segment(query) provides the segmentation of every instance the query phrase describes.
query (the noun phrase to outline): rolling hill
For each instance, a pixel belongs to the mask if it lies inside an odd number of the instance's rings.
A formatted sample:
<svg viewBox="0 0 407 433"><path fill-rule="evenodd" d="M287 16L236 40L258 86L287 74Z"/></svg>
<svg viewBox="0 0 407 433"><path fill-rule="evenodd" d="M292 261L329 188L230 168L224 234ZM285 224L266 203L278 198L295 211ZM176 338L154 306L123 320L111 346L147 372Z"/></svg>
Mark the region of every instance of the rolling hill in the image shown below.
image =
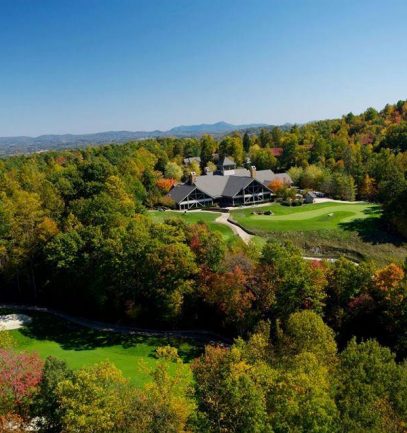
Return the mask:
<svg viewBox="0 0 407 433"><path fill-rule="evenodd" d="M213 124L184 125L178 126L166 131L155 130L153 131L110 131L86 134L43 135L36 137L23 136L7 137L0 137L0 155L10 155L24 153L31 153L59 149L79 147L88 145L92 145L112 143L122 143L130 141L156 137L198 137L204 134L220 135L229 133L233 131L251 129L257 129L261 127L271 127L271 125L261 124L250 124L236 125L221 121Z"/></svg>

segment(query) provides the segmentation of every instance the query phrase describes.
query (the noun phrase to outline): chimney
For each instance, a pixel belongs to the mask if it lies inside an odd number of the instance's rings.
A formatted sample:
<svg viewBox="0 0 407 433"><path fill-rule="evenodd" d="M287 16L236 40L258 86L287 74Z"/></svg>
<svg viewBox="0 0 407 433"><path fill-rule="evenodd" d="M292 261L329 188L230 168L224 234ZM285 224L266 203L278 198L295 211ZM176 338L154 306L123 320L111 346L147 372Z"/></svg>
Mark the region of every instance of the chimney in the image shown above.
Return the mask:
<svg viewBox="0 0 407 433"><path fill-rule="evenodd" d="M249 169L250 173L250 177L252 178L255 178L256 176L256 167L252 165L252 167L251 165Z"/></svg>
<svg viewBox="0 0 407 433"><path fill-rule="evenodd" d="M194 185L196 181L196 172L192 171L191 173L190 171L189 179L189 183L190 185Z"/></svg>
<svg viewBox="0 0 407 433"><path fill-rule="evenodd" d="M205 175L213 175L213 173L211 169L207 166L204 168Z"/></svg>

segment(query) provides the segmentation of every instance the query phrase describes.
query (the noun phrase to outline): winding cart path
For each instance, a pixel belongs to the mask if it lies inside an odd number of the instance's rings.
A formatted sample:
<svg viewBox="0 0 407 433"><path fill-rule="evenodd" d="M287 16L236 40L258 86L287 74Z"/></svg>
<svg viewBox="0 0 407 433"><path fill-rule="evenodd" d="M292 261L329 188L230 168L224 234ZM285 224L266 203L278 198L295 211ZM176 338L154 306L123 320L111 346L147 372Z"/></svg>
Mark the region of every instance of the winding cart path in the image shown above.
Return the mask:
<svg viewBox="0 0 407 433"><path fill-rule="evenodd" d="M224 224L230 227L233 232L237 235L247 244L252 240L253 236L244 230L240 227L230 222L229 217L230 219L230 213L221 213L219 217L214 221L217 223Z"/></svg>
<svg viewBox="0 0 407 433"><path fill-rule="evenodd" d="M7 304L0 304L0 309L6 309L22 311L28 311L48 313L80 326L103 332L107 332L118 333L128 335L138 335L150 337L162 337L189 338L204 342L210 342L226 344L230 344L231 340L227 338L210 331L204 330L164 330L127 326L116 325L104 322L96 321L71 315L51 308L29 305Z"/></svg>
<svg viewBox="0 0 407 433"><path fill-rule="evenodd" d="M247 244L255 237L246 231L241 227L237 225L232 223L229 218L230 218L230 213L221 213L219 217L214 221L217 223L224 224L230 227L233 232L238 236ZM335 262L338 258L326 257L319 257L303 256L303 259L313 261L322 261ZM354 264L358 265L358 263L353 261Z"/></svg>

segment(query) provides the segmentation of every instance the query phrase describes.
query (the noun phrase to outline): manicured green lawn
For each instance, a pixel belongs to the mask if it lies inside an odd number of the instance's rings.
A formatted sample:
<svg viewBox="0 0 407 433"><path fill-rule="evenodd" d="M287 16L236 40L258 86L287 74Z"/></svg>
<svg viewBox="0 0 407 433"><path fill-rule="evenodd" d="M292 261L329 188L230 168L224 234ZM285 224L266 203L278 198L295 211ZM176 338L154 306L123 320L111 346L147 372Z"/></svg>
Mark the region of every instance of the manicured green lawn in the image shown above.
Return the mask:
<svg viewBox="0 0 407 433"><path fill-rule="evenodd" d="M232 230L228 226L214 222L218 218L220 214L217 212L202 211L196 212L192 211L184 213L185 212L165 211L150 211L149 214L156 222L161 222L168 218L180 218L184 221L189 224L193 224L197 223L201 221L205 222L212 231L216 231L222 234L222 235L226 241L233 240L235 236Z"/></svg>
<svg viewBox="0 0 407 433"><path fill-rule="evenodd" d="M155 358L154 353L157 346L169 344L177 347L185 368L189 371L189 362L200 353L201 347L190 340L173 339L138 336L131 336L97 331L77 326L44 313L25 313L33 317L33 322L26 327L17 330L9 331L14 338L17 349L37 352L42 357L53 356L65 360L71 368L76 369L96 363L108 360L115 364L136 386L141 386L150 380L149 373L159 361ZM175 371L176 365L172 362L169 369Z"/></svg>
<svg viewBox="0 0 407 433"><path fill-rule="evenodd" d="M340 227L355 220L361 220L380 217L380 209L377 205L365 204L323 203L319 204L314 204L304 205L300 207L291 207L274 204L265 207L241 209L232 211L231 214L232 218L246 228L258 232L289 231L307 231L312 230L335 229ZM254 215L252 211L259 212L263 212L271 209L273 215Z"/></svg>
<svg viewBox="0 0 407 433"><path fill-rule="evenodd" d="M352 204L327 202L319 204L310 204L297 207L288 207L278 204L274 204L265 207L238 209L231 212L232 218L244 227L257 234L254 239L259 249L268 238L283 241L290 241L302 250L305 255L321 257L335 257L344 256L356 261L367 260L373 260L378 266L384 266L390 262L403 263L404 259L407 254L407 244L397 237L388 232L381 224L380 215L381 211L378 205L356 203ZM251 212L263 212L271 209L273 215L255 215Z"/></svg>

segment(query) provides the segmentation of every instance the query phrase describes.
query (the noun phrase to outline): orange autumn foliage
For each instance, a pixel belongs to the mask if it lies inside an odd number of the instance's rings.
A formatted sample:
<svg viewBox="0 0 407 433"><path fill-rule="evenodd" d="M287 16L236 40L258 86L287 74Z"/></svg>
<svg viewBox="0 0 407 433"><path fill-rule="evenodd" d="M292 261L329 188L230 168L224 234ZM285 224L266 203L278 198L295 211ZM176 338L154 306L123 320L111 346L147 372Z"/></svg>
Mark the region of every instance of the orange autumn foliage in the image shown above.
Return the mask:
<svg viewBox="0 0 407 433"><path fill-rule="evenodd" d="M269 188L274 192L276 192L280 190L284 187L284 183L283 180L279 179L274 179L269 183L268 188Z"/></svg>
<svg viewBox="0 0 407 433"><path fill-rule="evenodd" d="M375 272L373 279L374 284L376 289L387 292L397 287L404 278L405 275L403 269L397 265L392 263L387 266Z"/></svg>
<svg viewBox="0 0 407 433"><path fill-rule="evenodd" d="M28 427L27 424L21 416L15 413L10 412L0 416L0 432L5 433L24 433L28 431Z"/></svg>
<svg viewBox="0 0 407 433"><path fill-rule="evenodd" d="M173 179L161 178L156 181L156 185L161 191L165 193L169 192L171 188L175 185L176 182L175 179Z"/></svg>
<svg viewBox="0 0 407 433"><path fill-rule="evenodd" d="M405 274L402 268L395 264L392 263L387 266L375 272L373 279L373 284L376 291L382 295L388 301L397 302L403 302L406 298L407 293L405 288L402 283L405 277Z"/></svg>

